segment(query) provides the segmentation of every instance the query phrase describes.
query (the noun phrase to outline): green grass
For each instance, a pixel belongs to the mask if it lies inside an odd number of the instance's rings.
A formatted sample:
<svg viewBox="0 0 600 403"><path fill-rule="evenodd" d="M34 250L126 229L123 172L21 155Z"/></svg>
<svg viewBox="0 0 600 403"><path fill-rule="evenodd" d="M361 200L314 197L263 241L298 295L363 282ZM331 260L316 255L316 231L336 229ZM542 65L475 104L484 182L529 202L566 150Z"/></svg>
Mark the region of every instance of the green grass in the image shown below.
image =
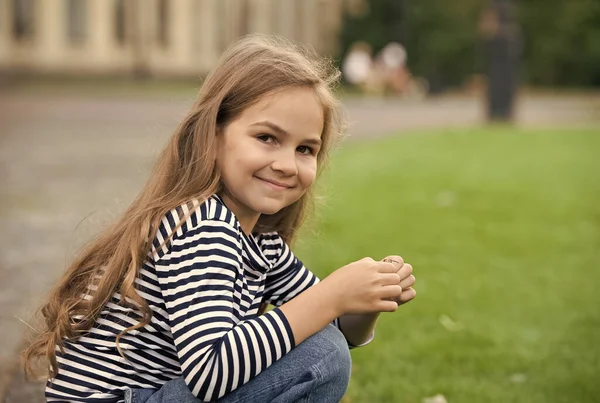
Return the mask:
<svg viewBox="0 0 600 403"><path fill-rule="evenodd" d="M348 144L334 156L329 172L323 179L322 188L328 198L319 211L317 223L303 233L296 254L321 277L349 262L367 256L380 259L389 254L400 254L416 268L418 298L395 313L382 315L372 345L353 351L354 371L346 402L421 402L424 398L442 394L451 402L600 402L600 239L600 130L562 130L540 131L493 127L484 129L441 131L397 136L374 142Z"/></svg>

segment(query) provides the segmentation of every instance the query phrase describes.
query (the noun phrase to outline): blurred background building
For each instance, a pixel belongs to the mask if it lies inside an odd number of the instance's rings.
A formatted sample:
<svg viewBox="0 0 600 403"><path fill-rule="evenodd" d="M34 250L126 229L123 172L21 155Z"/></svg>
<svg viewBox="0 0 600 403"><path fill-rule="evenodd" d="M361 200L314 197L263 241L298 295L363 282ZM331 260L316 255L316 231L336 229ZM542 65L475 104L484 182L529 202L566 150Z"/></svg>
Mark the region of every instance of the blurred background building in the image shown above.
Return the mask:
<svg viewBox="0 0 600 403"><path fill-rule="evenodd" d="M313 47L319 52L331 55L342 62L358 42L376 60L382 50L391 43L401 45L405 51L404 66L407 73L423 79L430 94L459 89L467 90L478 87L491 72L490 63L499 66L498 57L504 50L510 63L501 68L502 72L513 69L509 79L529 87L552 87L587 88L600 86L600 0L532 0L525 2L510 0L463 0L456 2L441 0L86 0L0 0L0 72L32 74L44 73L73 74L97 74L144 75L158 77L204 75L212 67L223 50L238 37L251 32L276 33ZM505 43L492 43L501 36Z"/></svg>
<svg viewBox="0 0 600 403"><path fill-rule="evenodd" d="M330 53L335 51L342 17L342 0L79 0L0 0L0 69L14 73L73 73L114 74L133 73L137 75L170 76L202 75L210 70L223 50L238 37L251 32L276 33L312 46L319 52Z"/></svg>

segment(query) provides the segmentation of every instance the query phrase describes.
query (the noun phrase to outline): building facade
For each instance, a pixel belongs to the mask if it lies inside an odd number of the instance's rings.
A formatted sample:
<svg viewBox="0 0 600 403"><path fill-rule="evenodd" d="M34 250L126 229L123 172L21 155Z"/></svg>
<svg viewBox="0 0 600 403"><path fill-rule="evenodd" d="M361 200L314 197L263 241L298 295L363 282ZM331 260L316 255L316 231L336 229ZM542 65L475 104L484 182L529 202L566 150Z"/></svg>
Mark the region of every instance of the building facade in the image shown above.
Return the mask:
<svg viewBox="0 0 600 403"><path fill-rule="evenodd" d="M180 76L203 75L213 67L222 51L236 38L245 34L258 32L278 34L309 45L321 53L335 54L342 16L343 0L0 0L0 71L21 73L98 74L130 74L160 76Z"/></svg>

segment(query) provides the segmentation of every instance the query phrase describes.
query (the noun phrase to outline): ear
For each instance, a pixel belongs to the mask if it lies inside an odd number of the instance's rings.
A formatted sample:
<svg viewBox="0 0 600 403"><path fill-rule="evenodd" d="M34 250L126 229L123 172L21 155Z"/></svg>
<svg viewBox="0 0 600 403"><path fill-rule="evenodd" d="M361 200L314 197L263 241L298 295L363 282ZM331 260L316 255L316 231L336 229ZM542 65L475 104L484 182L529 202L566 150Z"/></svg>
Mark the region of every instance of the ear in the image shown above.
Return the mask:
<svg viewBox="0 0 600 403"><path fill-rule="evenodd" d="M215 138L219 144L223 141L224 137L224 128L220 125L216 125L215 128Z"/></svg>
<svg viewBox="0 0 600 403"><path fill-rule="evenodd" d="M222 125L217 125L215 129L215 136L214 136L217 154L217 160L224 146L225 136L225 129Z"/></svg>

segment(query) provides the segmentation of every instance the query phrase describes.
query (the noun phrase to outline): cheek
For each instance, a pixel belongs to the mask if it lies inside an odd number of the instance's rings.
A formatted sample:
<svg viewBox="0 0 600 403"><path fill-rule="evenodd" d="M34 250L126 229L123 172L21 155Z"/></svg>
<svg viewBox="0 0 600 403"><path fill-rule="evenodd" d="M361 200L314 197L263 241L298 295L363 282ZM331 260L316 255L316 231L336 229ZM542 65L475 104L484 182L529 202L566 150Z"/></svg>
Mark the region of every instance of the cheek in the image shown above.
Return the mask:
<svg viewBox="0 0 600 403"><path fill-rule="evenodd" d="M305 187L311 186L316 177L317 171L317 159L313 159L309 161L303 161L301 165L301 169L299 170L299 174L300 180Z"/></svg>
<svg viewBox="0 0 600 403"><path fill-rule="evenodd" d="M222 160L222 165L230 172L235 172L239 175L244 174L248 171L253 169L259 164L260 156L256 149L253 149L251 143L241 141L234 144L230 144L224 148L221 160Z"/></svg>

